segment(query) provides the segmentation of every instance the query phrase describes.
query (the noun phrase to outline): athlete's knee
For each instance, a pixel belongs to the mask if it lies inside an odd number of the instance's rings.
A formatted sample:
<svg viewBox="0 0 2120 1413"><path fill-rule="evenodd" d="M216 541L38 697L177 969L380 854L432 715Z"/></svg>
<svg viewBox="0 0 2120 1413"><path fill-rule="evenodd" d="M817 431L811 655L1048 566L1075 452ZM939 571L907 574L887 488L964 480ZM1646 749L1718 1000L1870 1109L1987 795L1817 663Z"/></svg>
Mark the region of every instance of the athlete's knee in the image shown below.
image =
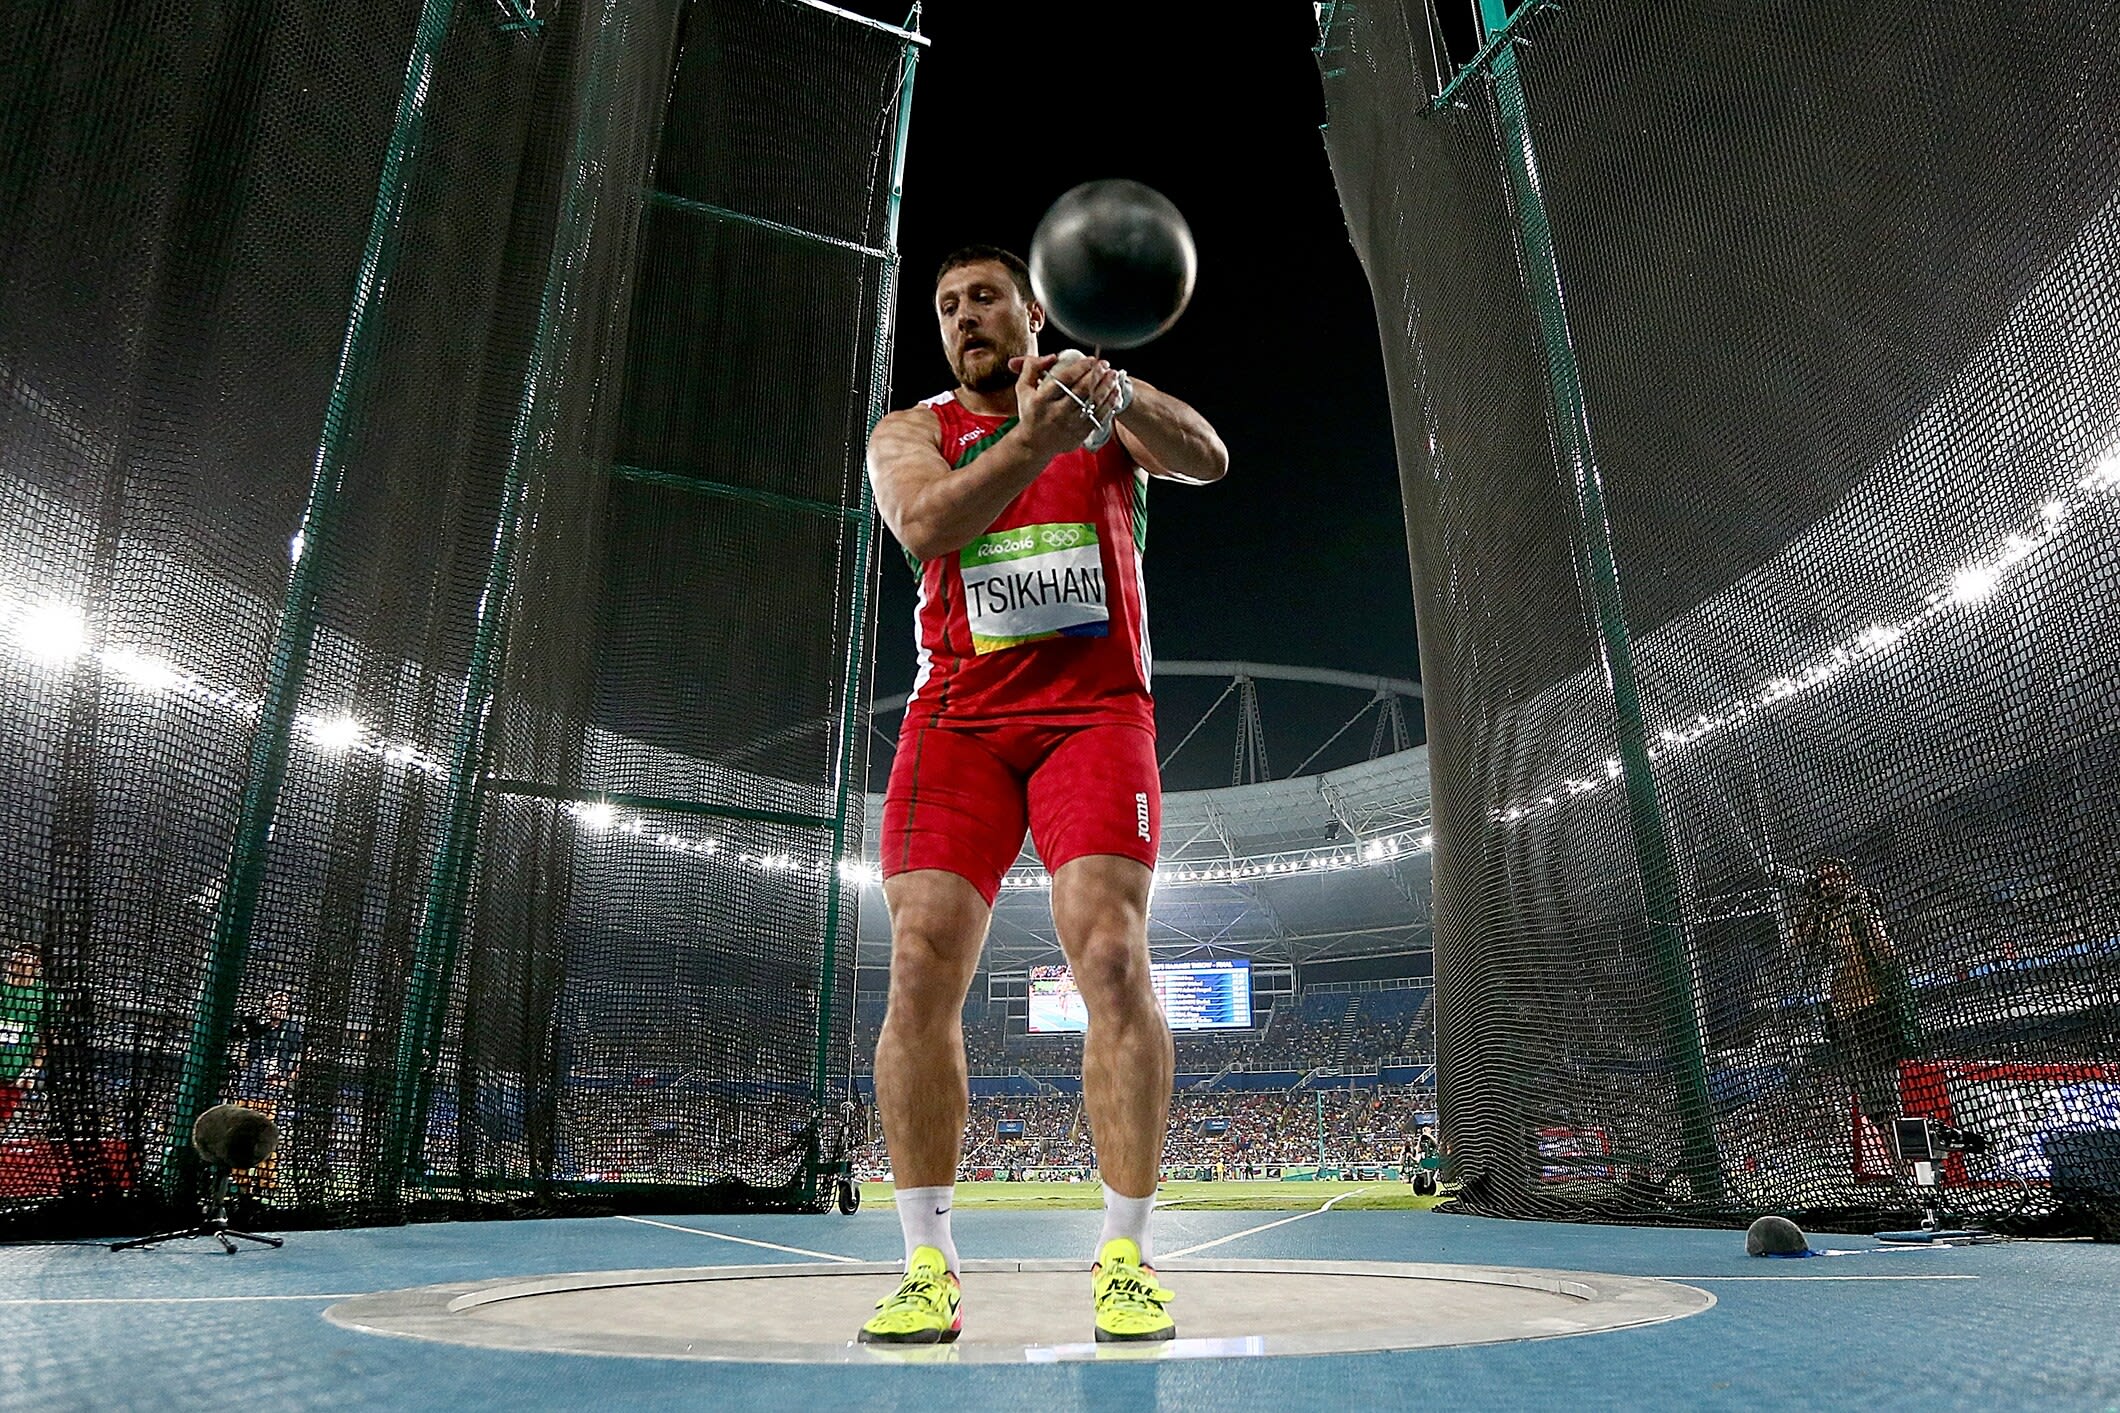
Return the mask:
<svg viewBox="0 0 2120 1413"><path fill-rule="evenodd" d="M958 1019L969 982L959 939L941 938L918 930L897 932L893 942L885 1023L912 1024L923 1028Z"/></svg>
<svg viewBox="0 0 2120 1413"><path fill-rule="evenodd" d="M1077 986L1094 1016L1098 1012L1122 1014L1140 1011L1144 1006L1150 1011L1155 1010L1154 992L1146 947L1132 928L1113 927L1090 930L1073 946L1071 964Z"/></svg>

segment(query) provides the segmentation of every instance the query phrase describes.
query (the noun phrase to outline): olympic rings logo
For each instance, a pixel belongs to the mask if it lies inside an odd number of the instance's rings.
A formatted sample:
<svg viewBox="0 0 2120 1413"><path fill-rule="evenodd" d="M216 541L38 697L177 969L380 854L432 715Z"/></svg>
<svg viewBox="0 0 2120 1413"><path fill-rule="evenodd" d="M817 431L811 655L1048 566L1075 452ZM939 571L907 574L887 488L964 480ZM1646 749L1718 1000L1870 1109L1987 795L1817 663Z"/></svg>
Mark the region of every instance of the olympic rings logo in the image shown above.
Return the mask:
<svg viewBox="0 0 2120 1413"><path fill-rule="evenodd" d="M971 558L986 559L1009 555L1018 555L1039 547L1051 551L1079 546L1094 539L1093 527L1082 524L1053 524L1022 527L1018 530L1001 532L978 543L975 550L966 551Z"/></svg>

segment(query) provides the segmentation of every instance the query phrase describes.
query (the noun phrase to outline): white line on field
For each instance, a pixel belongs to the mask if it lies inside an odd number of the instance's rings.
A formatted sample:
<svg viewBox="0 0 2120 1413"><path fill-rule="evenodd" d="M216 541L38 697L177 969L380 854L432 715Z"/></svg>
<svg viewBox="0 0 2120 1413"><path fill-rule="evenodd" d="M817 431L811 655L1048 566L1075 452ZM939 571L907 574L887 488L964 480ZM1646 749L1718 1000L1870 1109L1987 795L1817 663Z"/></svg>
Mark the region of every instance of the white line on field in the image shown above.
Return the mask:
<svg viewBox="0 0 2120 1413"><path fill-rule="evenodd" d="M1922 1274L1858 1275L1847 1275L1729 1276L1669 1275L1652 1278L1685 1283L1745 1281L1752 1282L1794 1281L1807 1282L1946 1281L1973 1281L1980 1278L1971 1274Z"/></svg>
<svg viewBox="0 0 2120 1413"><path fill-rule="evenodd" d="M689 1227L630 1215L620 1215L619 1219L672 1231L716 1239L743 1245L842 1263L861 1264L861 1259L840 1254L823 1252L702 1229Z"/></svg>
<svg viewBox="0 0 2120 1413"><path fill-rule="evenodd" d="M290 1301L333 1301L357 1298L360 1293L332 1293L328 1294L272 1294L166 1297L62 1297L40 1298L0 1298L0 1306L125 1305Z"/></svg>
<svg viewBox="0 0 2120 1413"><path fill-rule="evenodd" d="M1178 1250L1157 1253L1163 1259L1174 1259L1216 1247L1241 1238L1308 1218L1330 1210L1341 1201L1371 1189L1371 1185L1349 1191L1326 1201L1320 1207Z"/></svg>

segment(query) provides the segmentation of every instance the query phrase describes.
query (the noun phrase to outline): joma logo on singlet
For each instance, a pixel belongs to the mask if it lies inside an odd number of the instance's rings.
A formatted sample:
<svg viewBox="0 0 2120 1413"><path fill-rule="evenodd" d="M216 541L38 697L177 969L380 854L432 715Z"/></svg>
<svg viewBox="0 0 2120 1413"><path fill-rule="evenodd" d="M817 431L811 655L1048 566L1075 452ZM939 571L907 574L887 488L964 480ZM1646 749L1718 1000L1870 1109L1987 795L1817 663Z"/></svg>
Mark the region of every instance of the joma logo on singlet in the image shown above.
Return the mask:
<svg viewBox="0 0 2120 1413"><path fill-rule="evenodd" d="M980 438L984 434L979 428L974 428L961 434L957 439L956 445L961 448Z"/></svg>
<svg viewBox="0 0 2120 1413"><path fill-rule="evenodd" d="M1149 797L1146 792L1138 792L1135 797L1138 836L1145 841L1151 838Z"/></svg>

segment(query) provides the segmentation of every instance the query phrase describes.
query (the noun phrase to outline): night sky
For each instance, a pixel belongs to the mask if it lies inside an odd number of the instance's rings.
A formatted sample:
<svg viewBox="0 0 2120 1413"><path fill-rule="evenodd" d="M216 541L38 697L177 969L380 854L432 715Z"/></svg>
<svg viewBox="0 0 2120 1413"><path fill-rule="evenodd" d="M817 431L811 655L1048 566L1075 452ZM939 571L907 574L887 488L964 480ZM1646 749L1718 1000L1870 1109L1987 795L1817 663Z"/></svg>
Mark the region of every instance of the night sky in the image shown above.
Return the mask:
<svg viewBox="0 0 2120 1413"><path fill-rule="evenodd" d="M1081 181L1126 176L1161 190L1185 212L1199 248L1199 277L1190 309L1169 335L1114 359L1205 412L1231 449L1231 475L1216 487L1152 486L1148 570L1151 640L1160 659L1239 659L1418 677L1406 539L1372 298L1347 234L1318 127L1324 118L1310 5L1199 8L1162 3L1088 12L1043 6L1003 11L988 0L944 0L928 5L913 107L900 242L904 257L892 408L952 387L930 302L935 266L951 248L981 240L1022 252L1050 201ZM1274 775L1284 775L1364 703L1360 691L1266 684L1261 697ZM885 554L878 628L876 694L902 693L911 686L913 581L896 553ZM1165 772L1168 789L1228 784L1236 720L1230 702ZM1163 679L1157 686L1164 748L1170 749L1227 684ZM1365 719L1311 770L1366 757L1372 732ZM860 2L858 11L899 23L903 7ZM1041 344L1048 352L1067 342L1049 330Z"/></svg>

